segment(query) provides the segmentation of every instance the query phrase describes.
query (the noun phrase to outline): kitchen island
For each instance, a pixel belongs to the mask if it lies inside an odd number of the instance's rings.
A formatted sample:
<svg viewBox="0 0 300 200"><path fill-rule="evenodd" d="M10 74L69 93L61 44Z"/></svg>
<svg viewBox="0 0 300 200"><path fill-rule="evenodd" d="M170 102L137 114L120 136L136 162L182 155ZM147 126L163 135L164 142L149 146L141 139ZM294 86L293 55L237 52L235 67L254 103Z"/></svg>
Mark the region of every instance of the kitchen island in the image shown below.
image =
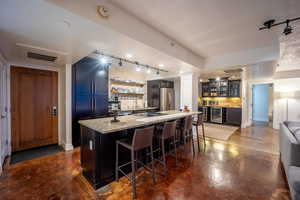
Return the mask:
<svg viewBox="0 0 300 200"><path fill-rule="evenodd" d="M131 138L134 132L135 128L138 128L162 123L167 121L181 119L187 116L199 114L201 112L191 112L169 111L163 111L165 112L153 113L143 113L132 115L117 117L121 122L111 122L112 118L102 118L78 121L81 127L81 163L83 175L95 189L97 189L110 183L115 180L115 148L116 140L124 138ZM130 153L125 149L121 148L119 153L120 159L119 158L120 164L128 162L130 159ZM125 171L130 174L130 167Z"/></svg>

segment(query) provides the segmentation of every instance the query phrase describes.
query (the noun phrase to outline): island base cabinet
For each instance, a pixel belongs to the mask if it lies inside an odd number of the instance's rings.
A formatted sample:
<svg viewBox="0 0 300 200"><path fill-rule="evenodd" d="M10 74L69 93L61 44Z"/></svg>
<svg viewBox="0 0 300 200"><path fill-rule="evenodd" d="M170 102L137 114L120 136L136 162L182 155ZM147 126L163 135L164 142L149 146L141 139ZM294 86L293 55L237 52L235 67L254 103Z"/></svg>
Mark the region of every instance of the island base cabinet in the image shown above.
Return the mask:
<svg viewBox="0 0 300 200"><path fill-rule="evenodd" d="M225 123L229 125L233 125L240 126L241 124L242 113L242 109L240 108L226 108L226 121Z"/></svg>
<svg viewBox="0 0 300 200"><path fill-rule="evenodd" d="M86 127L81 125L81 160L82 174L93 187L94 189L98 189L114 181L115 179L116 145L116 141L125 138L132 140L134 133L134 129L128 129L123 131L106 134L102 134ZM119 148L119 166L123 165L131 161L131 157L130 150L120 145ZM150 157L145 155L147 154L146 148L137 152L138 159L147 164L150 160ZM127 174L131 173L131 164L122 167L122 170ZM170 147L172 148L174 147L169 146L170 141L166 141L166 152L170 151ZM154 139L153 144L155 150L158 146L158 141ZM154 157L158 158L159 155L155 152ZM119 178L125 175L119 172ZM138 168L142 167L142 165L138 164L137 167Z"/></svg>
<svg viewBox="0 0 300 200"><path fill-rule="evenodd" d="M107 185L115 180L115 171L116 149L116 140L131 137L132 131L115 132L111 134L102 134L81 125L81 161L82 173L83 175L93 187L94 189L98 189L103 186ZM119 161L120 165L121 165L130 161L130 151L120 146L119 151ZM131 171L130 165L122 169L126 173L130 173ZM118 175L122 178L122 173Z"/></svg>

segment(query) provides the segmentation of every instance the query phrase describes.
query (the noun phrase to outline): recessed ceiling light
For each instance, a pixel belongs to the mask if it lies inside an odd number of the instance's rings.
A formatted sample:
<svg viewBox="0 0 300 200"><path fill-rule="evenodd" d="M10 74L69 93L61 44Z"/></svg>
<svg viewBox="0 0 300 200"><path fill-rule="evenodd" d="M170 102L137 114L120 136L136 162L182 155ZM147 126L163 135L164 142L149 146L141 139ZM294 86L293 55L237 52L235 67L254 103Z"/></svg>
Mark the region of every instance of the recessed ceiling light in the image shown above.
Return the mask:
<svg viewBox="0 0 300 200"><path fill-rule="evenodd" d="M216 81L220 81L220 77L218 77L217 76Z"/></svg>
<svg viewBox="0 0 300 200"><path fill-rule="evenodd" d="M184 72L181 70L178 72L181 74Z"/></svg>
<svg viewBox="0 0 300 200"><path fill-rule="evenodd" d="M157 66L161 67L164 67L164 64L160 64Z"/></svg>
<svg viewBox="0 0 300 200"><path fill-rule="evenodd" d="M132 58L133 56L133 55L128 53L128 54L125 55L126 58Z"/></svg>
<svg viewBox="0 0 300 200"><path fill-rule="evenodd" d="M104 57L103 56L100 60L102 64L106 64L107 63L107 59Z"/></svg>
<svg viewBox="0 0 300 200"><path fill-rule="evenodd" d="M202 78L201 80L200 78L200 82L203 82Z"/></svg>

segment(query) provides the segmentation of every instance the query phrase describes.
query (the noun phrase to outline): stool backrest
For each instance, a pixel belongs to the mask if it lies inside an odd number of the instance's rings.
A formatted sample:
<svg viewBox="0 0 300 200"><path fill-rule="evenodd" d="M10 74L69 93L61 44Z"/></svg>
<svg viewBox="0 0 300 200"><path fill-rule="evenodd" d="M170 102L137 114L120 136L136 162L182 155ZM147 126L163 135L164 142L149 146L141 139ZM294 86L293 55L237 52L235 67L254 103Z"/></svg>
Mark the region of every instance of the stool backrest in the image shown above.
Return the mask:
<svg viewBox="0 0 300 200"><path fill-rule="evenodd" d="M176 123L178 122L174 121L170 121L172 122L165 122L162 134L162 137L165 139L172 137L176 136L175 135L176 127Z"/></svg>
<svg viewBox="0 0 300 200"><path fill-rule="evenodd" d="M193 119L192 116L187 116L186 118L185 116L184 129L186 131L193 129L192 128Z"/></svg>
<svg viewBox="0 0 300 200"><path fill-rule="evenodd" d="M152 146L153 136L154 130L154 126L151 126L151 127L136 129L134 135L132 145L134 150L137 150L142 149L146 147Z"/></svg>
<svg viewBox="0 0 300 200"><path fill-rule="evenodd" d="M197 116L197 125L202 125L203 123L203 113L199 114Z"/></svg>

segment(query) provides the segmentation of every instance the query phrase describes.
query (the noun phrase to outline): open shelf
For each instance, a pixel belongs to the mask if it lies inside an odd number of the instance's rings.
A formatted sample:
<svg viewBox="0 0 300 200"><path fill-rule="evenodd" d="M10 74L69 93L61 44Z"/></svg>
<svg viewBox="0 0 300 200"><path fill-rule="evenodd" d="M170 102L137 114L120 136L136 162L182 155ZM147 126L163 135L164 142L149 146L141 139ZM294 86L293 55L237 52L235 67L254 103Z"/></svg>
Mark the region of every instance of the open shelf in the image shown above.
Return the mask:
<svg viewBox="0 0 300 200"><path fill-rule="evenodd" d="M112 93L112 95L117 96L142 96L145 94L143 93L121 93L119 92L115 93L116 92Z"/></svg>
<svg viewBox="0 0 300 200"><path fill-rule="evenodd" d="M131 86L143 87L145 85L144 83L140 83L131 81L127 81L112 79L110 79L111 83L114 84L122 85Z"/></svg>

